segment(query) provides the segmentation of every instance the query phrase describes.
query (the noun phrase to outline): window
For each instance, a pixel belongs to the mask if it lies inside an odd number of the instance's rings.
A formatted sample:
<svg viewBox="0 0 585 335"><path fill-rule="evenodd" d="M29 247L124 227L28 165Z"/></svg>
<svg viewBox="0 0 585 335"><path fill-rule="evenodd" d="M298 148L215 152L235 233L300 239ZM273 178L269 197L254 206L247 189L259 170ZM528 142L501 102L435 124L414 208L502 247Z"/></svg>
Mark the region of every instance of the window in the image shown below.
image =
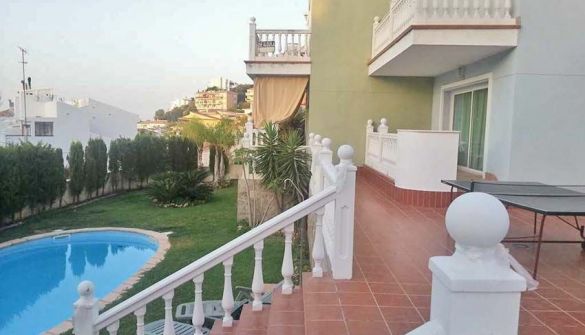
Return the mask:
<svg viewBox="0 0 585 335"><path fill-rule="evenodd" d="M488 88L469 91L464 93L455 94L453 106L453 130L461 131L458 161L458 165L479 171L483 170L483 165L485 138Z"/></svg>
<svg viewBox="0 0 585 335"><path fill-rule="evenodd" d="M53 122L35 122L35 136L53 136Z"/></svg>

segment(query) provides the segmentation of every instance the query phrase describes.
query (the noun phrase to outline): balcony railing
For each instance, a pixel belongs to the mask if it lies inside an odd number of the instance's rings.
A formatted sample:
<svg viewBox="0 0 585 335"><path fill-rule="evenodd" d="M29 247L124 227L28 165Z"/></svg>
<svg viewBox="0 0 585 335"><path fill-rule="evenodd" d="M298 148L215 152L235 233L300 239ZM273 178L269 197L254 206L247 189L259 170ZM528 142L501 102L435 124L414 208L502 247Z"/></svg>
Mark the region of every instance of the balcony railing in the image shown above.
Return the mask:
<svg viewBox="0 0 585 335"><path fill-rule="evenodd" d="M374 18L372 48L372 57L377 56L380 52L412 27L418 25L435 25L439 26L452 25L500 25L515 24L515 19L511 17L512 0L393 0L388 14L381 19L378 17Z"/></svg>
<svg viewBox="0 0 585 335"><path fill-rule="evenodd" d="M306 62L310 61L310 44L311 34L310 30L269 30L265 29L261 30L256 29L256 21L253 17L250 22L250 26L249 61L256 61L287 62Z"/></svg>
<svg viewBox="0 0 585 335"><path fill-rule="evenodd" d="M348 145L341 146L338 152L340 162L337 166L332 164L332 153L329 149L330 140L324 139L325 146L320 141L313 143L312 180L312 193L309 198L224 245L99 315L99 304L94 295L94 285L90 282L84 281L77 287L81 298L76 302L73 320L75 335L95 335L105 328L110 335L117 335L121 319L133 313L136 319L136 335L144 335L144 321L147 305L160 298L164 301L164 335L174 335L172 307L174 292L178 287L191 281L194 285L194 309L192 321L196 335L203 334L204 314L202 296L204 273L217 265L224 264L224 286L222 304L224 310L223 327L232 327L233 321L231 314L234 307L234 301L232 285L232 268L235 255L249 248L254 248L255 256L252 284L253 298L252 311L261 311L263 307L261 297L264 291L262 252L265 238L281 231L284 235L284 251L281 271L283 278L282 293L286 295L293 294L293 270L292 239L294 232L294 223L305 216L314 214L316 219L316 228L312 254L313 262L313 277L321 277L329 268L334 279L352 279L355 187L356 167L352 164L353 149Z"/></svg>

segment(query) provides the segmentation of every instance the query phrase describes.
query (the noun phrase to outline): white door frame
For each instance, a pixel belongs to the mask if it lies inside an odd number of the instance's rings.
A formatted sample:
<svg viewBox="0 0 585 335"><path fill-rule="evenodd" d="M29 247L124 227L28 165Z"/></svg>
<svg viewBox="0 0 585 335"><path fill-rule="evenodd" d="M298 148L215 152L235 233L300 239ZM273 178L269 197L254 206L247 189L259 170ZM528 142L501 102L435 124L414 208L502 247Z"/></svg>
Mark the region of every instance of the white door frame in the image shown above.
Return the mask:
<svg viewBox="0 0 585 335"><path fill-rule="evenodd" d="M493 75L491 72L483 75L478 76L455 82L441 86L440 91L440 98L439 125L442 130L452 131L453 125L454 109L453 111L454 103L453 95L486 88L488 88L486 118L486 125L484 137L484 154L482 171L473 170L466 167L458 166L458 168L465 171L484 175L487 169L488 155L488 146L489 140L492 97ZM447 126L444 125L444 119L447 113L449 122ZM449 101L449 110L445 112L445 102Z"/></svg>

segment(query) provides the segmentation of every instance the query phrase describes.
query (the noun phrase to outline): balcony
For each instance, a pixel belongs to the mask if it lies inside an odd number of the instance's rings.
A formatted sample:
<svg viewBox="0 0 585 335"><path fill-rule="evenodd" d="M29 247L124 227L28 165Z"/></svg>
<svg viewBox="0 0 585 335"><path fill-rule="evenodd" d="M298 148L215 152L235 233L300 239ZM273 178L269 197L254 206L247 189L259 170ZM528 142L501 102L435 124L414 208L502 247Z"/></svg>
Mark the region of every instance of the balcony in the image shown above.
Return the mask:
<svg viewBox="0 0 585 335"><path fill-rule="evenodd" d="M372 58L369 63L369 75L374 76L398 76L433 77L517 46L518 41L519 19L512 16L512 0L393 0L388 14L381 19L374 18L372 44Z"/></svg>
<svg viewBox="0 0 585 335"><path fill-rule="evenodd" d="M310 44L311 34L310 30L283 30L277 29L269 30L261 29L263 30L256 29L256 20L252 17L250 24L249 59L245 61L247 74L253 78L259 75L298 76L306 76L310 75L311 64L310 51Z"/></svg>

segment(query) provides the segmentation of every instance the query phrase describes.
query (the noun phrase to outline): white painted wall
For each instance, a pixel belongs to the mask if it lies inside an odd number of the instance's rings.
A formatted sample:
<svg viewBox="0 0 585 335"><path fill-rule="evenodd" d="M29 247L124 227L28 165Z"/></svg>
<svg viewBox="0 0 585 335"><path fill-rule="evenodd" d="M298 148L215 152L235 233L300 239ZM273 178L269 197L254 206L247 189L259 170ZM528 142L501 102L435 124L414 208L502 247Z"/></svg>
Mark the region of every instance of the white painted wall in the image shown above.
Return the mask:
<svg viewBox="0 0 585 335"><path fill-rule="evenodd" d="M414 130L398 130L398 155L396 165L396 172L395 183L397 187L404 189L424 191L448 192L451 189L441 183L441 179L451 180L456 179L457 171L457 163L459 132L422 131Z"/></svg>
<svg viewBox="0 0 585 335"><path fill-rule="evenodd" d="M433 129L446 129L440 122L441 100L441 87L468 78L491 73L491 103L488 120L486 172L494 173L500 180L534 180L552 183L574 183L585 184L585 156L582 151L585 146L585 132L582 128L585 123L585 47L583 36L585 25L582 15L585 11L585 1L579 0L549 1L539 0L515 0L514 13L522 19L518 47L511 51L465 66L463 73L457 70L436 77L433 104Z"/></svg>
<svg viewBox="0 0 585 335"><path fill-rule="evenodd" d="M27 96L27 120L31 127L29 141L33 143L45 143L57 148L61 148L66 159L71 142L79 141L85 146L90 138L102 138L109 148L110 141L119 137L133 138L137 132L138 115L134 114L113 106L88 98L68 102L64 102L56 98L49 98L42 89L42 94ZM53 136L35 136L35 122L53 122ZM20 128L4 128L4 132L0 128L0 136L8 142L17 143L23 139L18 137L5 137L5 134L20 135ZM19 98L15 107L15 113L16 117L12 119L12 123L19 124L19 120L24 120L24 112L22 106L22 98Z"/></svg>

